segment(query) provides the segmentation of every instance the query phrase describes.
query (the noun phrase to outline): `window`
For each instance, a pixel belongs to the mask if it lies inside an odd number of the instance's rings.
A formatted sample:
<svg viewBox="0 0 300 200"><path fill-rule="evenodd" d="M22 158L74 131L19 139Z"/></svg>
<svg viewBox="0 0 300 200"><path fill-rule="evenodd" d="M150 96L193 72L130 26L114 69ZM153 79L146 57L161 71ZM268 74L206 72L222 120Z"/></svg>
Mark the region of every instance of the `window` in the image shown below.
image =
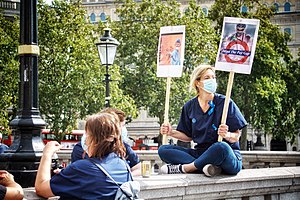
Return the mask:
<svg viewBox="0 0 300 200"><path fill-rule="evenodd" d="M291 10L290 11L291 7L291 4L288 2L287 1L284 5L284 11L286 12L290 12Z"/></svg>
<svg viewBox="0 0 300 200"><path fill-rule="evenodd" d="M202 10L205 16L208 16L208 9L206 8L202 8Z"/></svg>
<svg viewBox="0 0 300 200"><path fill-rule="evenodd" d="M279 4L277 3L272 4L274 5L276 13L277 12L279 11Z"/></svg>
<svg viewBox="0 0 300 200"><path fill-rule="evenodd" d="M96 22L96 16L93 12L90 16L90 20L92 23Z"/></svg>
<svg viewBox="0 0 300 200"><path fill-rule="evenodd" d="M284 32L286 32L291 35L291 31L292 33L291 28L284 28Z"/></svg>
<svg viewBox="0 0 300 200"><path fill-rule="evenodd" d="M247 6L242 6L241 9L242 14L243 13L247 13L248 11L248 10Z"/></svg>
<svg viewBox="0 0 300 200"><path fill-rule="evenodd" d="M105 13L101 13L100 15L100 19L103 23L104 22L106 21L106 17Z"/></svg>

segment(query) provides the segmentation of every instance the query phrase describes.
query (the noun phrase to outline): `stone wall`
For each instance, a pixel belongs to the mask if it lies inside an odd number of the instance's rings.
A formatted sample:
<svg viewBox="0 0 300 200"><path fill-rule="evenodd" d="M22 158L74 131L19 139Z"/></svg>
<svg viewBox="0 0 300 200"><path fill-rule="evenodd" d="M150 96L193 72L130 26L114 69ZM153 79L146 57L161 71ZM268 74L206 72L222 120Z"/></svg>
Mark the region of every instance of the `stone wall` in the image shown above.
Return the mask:
<svg viewBox="0 0 300 200"><path fill-rule="evenodd" d="M208 200L212 199L235 200L300 200L300 167L279 167L277 168L245 169L236 175L235 176L227 175L218 176L211 178L207 177L202 174L190 174L168 175L153 175L149 178L135 177L135 180L139 181L141 185L140 199L163 200L194 200L204 199ZM43 199L35 195L34 188L25 188L25 199L32 200ZM53 199L58 199L58 197L54 197Z"/></svg>
<svg viewBox="0 0 300 200"><path fill-rule="evenodd" d="M141 183L142 189L140 197L144 199L167 200L207 199L234 199L238 200L253 199L266 199L275 200L279 199L284 200L299 200L300 194L300 167L284 167L280 168L247 169L245 169L235 176L224 175L211 178L206 177L202 174L163 175L152 176L150 179L142 178L136 178Z"/></svg>
<svg viewBox="0 0 300 200"><path fill-rule="evenodd" d="M254 168L260 168L279 167L300 166L300 152L286 151L241 151L243 158L243 166L245 169ZM138 150L135 151L138 155L141 161L146 160L151 161L152 167L156 163L159 167L163 164L158 155L156 150ZM64 165L70 164L70 159L71 151L67 150L58 152L59 163L64 163Z"/></svg>

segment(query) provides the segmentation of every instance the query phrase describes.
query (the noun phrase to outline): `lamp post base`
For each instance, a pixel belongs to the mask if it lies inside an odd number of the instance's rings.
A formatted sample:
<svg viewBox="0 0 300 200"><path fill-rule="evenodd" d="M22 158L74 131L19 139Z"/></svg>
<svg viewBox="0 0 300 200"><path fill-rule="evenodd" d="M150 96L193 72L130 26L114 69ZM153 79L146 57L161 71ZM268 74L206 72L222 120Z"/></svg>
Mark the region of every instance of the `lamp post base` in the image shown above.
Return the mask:
<svg viewBox="0 0 300 200"><path fill-rule="evenodd" d="M14 177L15 181L20 184L24 188L29 187L33 187L34 185L37 171L44 146L44 144L38 133L41 132L38 130L24 130L21 135L20 132L16 130L13 143L10 148L0 155L0 169L6 170L11 173Z"/></svg>

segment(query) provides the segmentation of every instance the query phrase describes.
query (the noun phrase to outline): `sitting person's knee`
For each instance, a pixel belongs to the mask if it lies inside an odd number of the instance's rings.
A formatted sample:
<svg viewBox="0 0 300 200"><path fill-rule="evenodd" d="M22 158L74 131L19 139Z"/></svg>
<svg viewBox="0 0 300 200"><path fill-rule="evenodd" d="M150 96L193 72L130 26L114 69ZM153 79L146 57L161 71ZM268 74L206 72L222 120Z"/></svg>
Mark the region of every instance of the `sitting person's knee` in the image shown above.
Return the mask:
<svg viewBox="0 0 300 200"><path fill-rule="evenodd" d="M162 153L167 149L168 149L168 146L170 145L161 145L158 149L158 154L160 155Z"/></svg>
<svg viewBox="0 0 300 200"><path fill-rule="evenodd" d="M218 142L214 144L213 143L213 147L216 151L220 152L224 152L225 153L231 151L232 151L232 150L228 143L224 142Z"/></svg>

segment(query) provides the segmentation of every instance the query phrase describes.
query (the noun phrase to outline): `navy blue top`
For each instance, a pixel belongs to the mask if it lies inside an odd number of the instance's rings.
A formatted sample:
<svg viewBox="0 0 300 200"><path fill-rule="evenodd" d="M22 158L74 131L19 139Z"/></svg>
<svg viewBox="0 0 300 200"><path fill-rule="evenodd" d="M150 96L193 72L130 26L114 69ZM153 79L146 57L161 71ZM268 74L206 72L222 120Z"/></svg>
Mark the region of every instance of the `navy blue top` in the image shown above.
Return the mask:
<svg viewBox="0 0 300 200"><path fill-rule="evenodd" d="M195 149L206 149L218 140L217 130L221 122L221 121L225 99L225 96L220 94L215 93L213 101L209 103L210 107L207 112L204 113L201 108L198 101L198 97L194 97L194 98L190 100L183 106L182 111L177 128L178 131L182 132L192 139L196 144ZM228 113L227 117L226 124L229 128L229 132L234 132L243 128L247 125L247 123L236 104L231 100L230 100L228 109ZM237 156L240 157L240 149L239 142L232 143L232 144L225 140L231 146Z"/></svg>
<svg viewBox="0 0 300 200"><path fill-rule="evenodd" d="M6 194L7 190L8 189L4 186L0 184L0 200L3 200Z"/></svg>
<svg viewBox="0 0 300 200"><path fill-rule="evenodd" d="M124 145L126 149L126 160L128 164L130 167L131 168L140 162L140 161L137 155L133 150L130 145L126 144L128 143L123 142ZM74 147L71 156L71 162L76 162L74 161L80 160L84 158L87 159L88 157L88 155L87 154L83 155L84 151L81 145L81 142L78 142Z"/></svg>
<svg viewBox="0 0 300 200"><path fill-rule="evenodd" d="M0 153L2 153L8 149L9 147L7 145L0 143Z"/></svg>
<svg viewBox="0 0 300 200"><path fill-rule="evenodd" d="M110 153L109 155L101 160L96 158L91 158L79 160L76 162L70 164L64 169L59 173L53 176L50 181L50 186L52 191L55 196L60 196L60 199L86 199L84 200L93 199L114 199L118 186L109 178L93 163L89 160L91 159L100 164L112 177L116 182L120 185L125 182L131 180L128 169L126 166L126 162L120 158L114 153Z"/></svg>

